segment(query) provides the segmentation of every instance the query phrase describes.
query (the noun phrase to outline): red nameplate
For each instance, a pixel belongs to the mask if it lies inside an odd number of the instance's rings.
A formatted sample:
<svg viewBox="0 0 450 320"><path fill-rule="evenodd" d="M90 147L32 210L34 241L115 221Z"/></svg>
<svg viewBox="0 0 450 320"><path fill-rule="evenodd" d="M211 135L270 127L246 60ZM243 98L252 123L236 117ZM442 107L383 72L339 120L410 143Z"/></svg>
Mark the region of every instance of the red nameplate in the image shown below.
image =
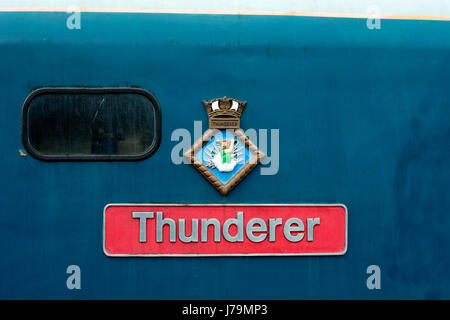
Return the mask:
<svg viewBox="0 0 450 320"><path fill-rule="evenodd" d="M185 205L177 204L155 204L149 205L127 204L110 204L104 208L103 235L103 248L106 255L111 256L215 256L248 255L343 255L347 249L347 211L345 206L340 204L320 205L271 205L257 204L253 205L194 204Z"/></svg>

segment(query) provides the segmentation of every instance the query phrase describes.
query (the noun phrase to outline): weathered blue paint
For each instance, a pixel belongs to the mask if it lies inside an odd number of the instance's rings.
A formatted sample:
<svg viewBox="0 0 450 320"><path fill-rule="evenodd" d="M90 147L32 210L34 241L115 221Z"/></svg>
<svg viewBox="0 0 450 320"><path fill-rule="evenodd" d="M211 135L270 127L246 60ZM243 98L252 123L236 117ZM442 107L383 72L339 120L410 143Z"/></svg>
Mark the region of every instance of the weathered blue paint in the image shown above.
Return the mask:
<svg viewBox="0 0 450 320"><path fill-rule="evenodd" d="M448 195L450 187L450 22L383 20L381 30L368 30L364 19L343 19L266 16L132 14L82 13L82 30L67 30L65 13L0 13L0 22L1 188L0 239L0 298L203 299L392 299L450 298L450 199ZM105 204L121 202L344 203L348 208L348 252L343 257L108 258L102 253L102 211ZM138 86L153 92L160 102L162 111L162 141L159 150L149 159L139 162L65 162L49 163L19 156L21 103L32 90L44 86ZM192 166L171 164L170 153L175 143L170 141L171 132L177 128L186 128L193 132L193 120L202 120L206 130L208 119L200 100L225 96L249 101L241 121L242 128L280 128L280 170L276 176L261 176L258 167L226 197L222 197ZM67 290L65 269L72 264L80 265L82 274L82 290ZM372 264L380 265L382 274L381 290L367 290L366 285L366 267Z"/></svg>

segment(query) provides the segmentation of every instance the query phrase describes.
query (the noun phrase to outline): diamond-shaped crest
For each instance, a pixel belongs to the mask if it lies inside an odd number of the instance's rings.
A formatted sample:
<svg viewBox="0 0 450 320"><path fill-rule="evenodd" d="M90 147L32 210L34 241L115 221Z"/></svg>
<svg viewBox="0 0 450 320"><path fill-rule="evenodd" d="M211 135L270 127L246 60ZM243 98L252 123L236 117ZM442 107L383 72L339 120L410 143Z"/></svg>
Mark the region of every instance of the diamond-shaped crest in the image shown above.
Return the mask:
<svg viewBox="0 0 450 320"><path fill-rule="evenodd" d="M214 99L207 102L203 102L210 118L210 128L204 134L184 155L197 170L223 195L227 195L265 156L249 139L239 127L240 124L239 119L246 102L241 102L235 99L230 99L225 97L221 99Z"/></svg>

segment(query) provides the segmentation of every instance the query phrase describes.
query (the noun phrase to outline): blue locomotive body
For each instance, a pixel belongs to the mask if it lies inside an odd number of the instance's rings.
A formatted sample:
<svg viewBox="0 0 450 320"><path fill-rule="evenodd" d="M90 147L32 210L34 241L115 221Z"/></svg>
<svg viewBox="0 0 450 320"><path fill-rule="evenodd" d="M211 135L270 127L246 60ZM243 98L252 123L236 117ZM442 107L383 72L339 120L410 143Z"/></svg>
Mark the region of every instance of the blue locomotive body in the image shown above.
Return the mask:
<svg viewBox="0 0 450 320"><path fill-rule="evenodd" d="M67 12L24 12L0 12L0 131L2 137L0 239L0 299L405 299L450 298L450 198L448 194L450 187L450 25L446 20L383 19L381 29L368 29L364 18L291 16L285 15L81 12L81 28L67 28ZM110 203L344 203L348 209L348 249L345 255L325 257L232 257L114 258L106 256L102 249L102 209ZM160 145L150 157L136 161L44 161L33 156L24 147L21 134L23 102L33 90L47 87L76 88L141 88L152 93L159 103L161 114ZM222 197L192 166L172 162L171 154L178 141L171 138L175 129L184 128L194 135L194 121L202 121L204 132L208 125L208 118L201 101L225 96L248 102L241 121L241 128L279 129L279 162L276 174L262 175L259 166L227 195ZM81 270L81 290L68 290L66 267L77 264ZM366 285L369 265L379 265L381 272L381 290L369 290Z"/></svg>

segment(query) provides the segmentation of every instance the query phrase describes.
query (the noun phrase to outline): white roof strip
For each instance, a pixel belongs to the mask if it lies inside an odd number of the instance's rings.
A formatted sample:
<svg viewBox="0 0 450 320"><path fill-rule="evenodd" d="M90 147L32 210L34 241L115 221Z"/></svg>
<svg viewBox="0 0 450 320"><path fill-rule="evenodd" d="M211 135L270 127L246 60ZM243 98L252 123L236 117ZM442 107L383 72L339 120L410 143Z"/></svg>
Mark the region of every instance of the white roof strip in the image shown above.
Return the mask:
<svg viewBox="0 0 450 320"><path fill-rule="evenodd" d="M228 14L284 15L361 17L373 15L373 11L376 7L381 17L394 18L401 16L410 17L450 17L450 0L245 0L146 0L37 0L0 0L0 11L65 11L70 7L79 7L81 11L94 12L140 12L157 13Z"/></svg>

